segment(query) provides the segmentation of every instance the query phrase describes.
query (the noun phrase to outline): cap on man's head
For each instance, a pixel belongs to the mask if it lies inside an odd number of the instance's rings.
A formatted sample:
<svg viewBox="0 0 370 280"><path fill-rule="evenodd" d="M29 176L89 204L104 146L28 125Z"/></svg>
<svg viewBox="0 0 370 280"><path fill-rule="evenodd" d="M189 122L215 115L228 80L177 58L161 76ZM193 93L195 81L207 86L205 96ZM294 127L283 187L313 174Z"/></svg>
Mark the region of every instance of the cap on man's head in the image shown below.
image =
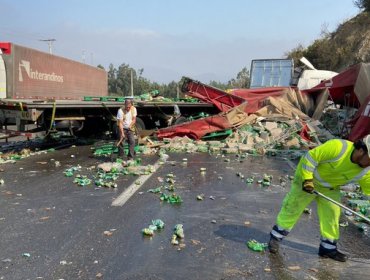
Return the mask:
<svg viewBox="0 0 370 280"><path fill-rule="evenodd" d="M132 105L133 101L133 97L129 96L130 97L125 97L125 103L131 103Z"/></svg>
<svg viewBox="0 0 370 280"><path fill-rule="evenodd" d="M363 138L363 141L367 148L368 154L370 158L370 134L369 134Z"/></svg>

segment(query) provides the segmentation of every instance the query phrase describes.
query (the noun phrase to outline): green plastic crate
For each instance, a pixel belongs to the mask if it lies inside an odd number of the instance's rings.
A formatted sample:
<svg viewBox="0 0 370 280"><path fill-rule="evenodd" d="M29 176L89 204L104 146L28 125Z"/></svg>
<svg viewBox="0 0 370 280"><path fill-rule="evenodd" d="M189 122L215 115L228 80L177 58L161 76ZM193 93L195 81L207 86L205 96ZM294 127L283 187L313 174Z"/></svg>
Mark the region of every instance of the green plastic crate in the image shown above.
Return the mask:
<svg viewBox="0 0 370 280"><path fill-rule="evenodd" d="M85 101L100 101L100 97L94 96L84 96L83 99Z"/></svg>
<svg viewBox="0 0 370 280"><path fill-rule="evenodd" d="M206 135L201 138L202 139L204 140L205 139L215 138L223 136L230 136L232 134L232 130L230 129L228 129L223 131L217 132L213 132Z"/></svg>

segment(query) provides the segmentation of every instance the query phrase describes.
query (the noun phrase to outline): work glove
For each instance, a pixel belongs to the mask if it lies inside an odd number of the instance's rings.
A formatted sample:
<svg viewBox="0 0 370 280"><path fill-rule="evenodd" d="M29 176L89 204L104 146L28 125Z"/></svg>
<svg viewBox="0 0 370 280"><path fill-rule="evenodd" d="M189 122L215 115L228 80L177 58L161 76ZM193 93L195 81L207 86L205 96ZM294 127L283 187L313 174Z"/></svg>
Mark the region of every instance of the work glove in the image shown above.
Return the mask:
<svg viewBox="0 0 370 280"><path fill-rule="evenodd" d="M308 193L311 193L312 194L314 190L314 185L312 180L305 180L302 185L302 190Z"/></svg>

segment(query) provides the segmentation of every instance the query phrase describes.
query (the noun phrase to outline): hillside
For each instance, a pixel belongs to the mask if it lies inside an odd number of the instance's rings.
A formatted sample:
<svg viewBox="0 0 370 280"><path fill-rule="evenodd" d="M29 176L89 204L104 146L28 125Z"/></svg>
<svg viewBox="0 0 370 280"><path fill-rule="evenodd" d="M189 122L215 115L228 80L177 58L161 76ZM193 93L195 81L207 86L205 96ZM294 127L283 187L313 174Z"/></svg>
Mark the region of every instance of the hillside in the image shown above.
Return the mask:
<svg viewBox="0 0 370 280"><path fill-rule="evenodd" d="M306 48L299 46L287 53L287 57L294 58L296 64L301 56L305 56L308 60L312 62L314 66L320 69L330 70L339 72L354 64L361 62L370 62L370 12L362 12L350 20L349 20L339 25L335 32L322 34L322 37L314 41L311 45Z"/></svg>

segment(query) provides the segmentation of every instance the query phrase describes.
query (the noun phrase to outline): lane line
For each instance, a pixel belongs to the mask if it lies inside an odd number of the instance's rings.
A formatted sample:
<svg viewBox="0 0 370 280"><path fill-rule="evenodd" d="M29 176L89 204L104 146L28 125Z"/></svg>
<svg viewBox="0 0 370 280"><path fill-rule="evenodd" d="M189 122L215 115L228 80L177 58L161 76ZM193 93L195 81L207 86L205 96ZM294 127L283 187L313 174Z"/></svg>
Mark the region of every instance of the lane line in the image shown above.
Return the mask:
<svg viewBox="0 0 370 280"><path fill-rule="evenodd" d="M111 205L114 206L123 206L131 197L157 170L160 166L162 161L164 160L159 159L153 166L155 171L147 175L142 175L139 177L127 188L113 201ZM137 182L141 182L138 185Z"/></svg>
<svg viewBox="0 0 370 280"><path fill-rule="evenodd" d="M291 159L286 158L288 164L291 168L291 169L295 170L297 166L297 165L290 160Z"/></svg>

